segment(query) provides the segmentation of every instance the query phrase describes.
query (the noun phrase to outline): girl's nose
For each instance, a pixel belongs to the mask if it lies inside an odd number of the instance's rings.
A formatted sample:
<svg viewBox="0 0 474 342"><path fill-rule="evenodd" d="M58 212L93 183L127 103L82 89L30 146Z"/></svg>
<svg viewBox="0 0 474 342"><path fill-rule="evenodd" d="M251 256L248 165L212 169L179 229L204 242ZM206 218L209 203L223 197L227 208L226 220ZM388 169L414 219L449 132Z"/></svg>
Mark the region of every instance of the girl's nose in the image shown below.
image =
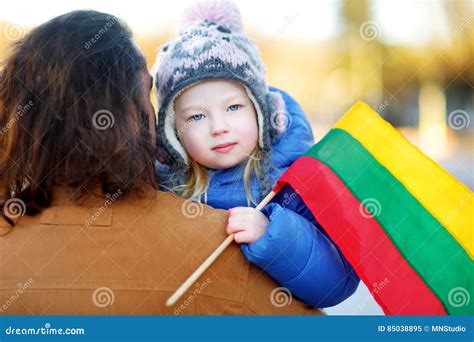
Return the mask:
<svg viewBox="0 0 474 342"><path fill-rule="evenodd" d="M226 120L222 119L223 118L213 119L211 130L211 135L213 136L217 136L229 132L229 128L227 123Z"/></svg>

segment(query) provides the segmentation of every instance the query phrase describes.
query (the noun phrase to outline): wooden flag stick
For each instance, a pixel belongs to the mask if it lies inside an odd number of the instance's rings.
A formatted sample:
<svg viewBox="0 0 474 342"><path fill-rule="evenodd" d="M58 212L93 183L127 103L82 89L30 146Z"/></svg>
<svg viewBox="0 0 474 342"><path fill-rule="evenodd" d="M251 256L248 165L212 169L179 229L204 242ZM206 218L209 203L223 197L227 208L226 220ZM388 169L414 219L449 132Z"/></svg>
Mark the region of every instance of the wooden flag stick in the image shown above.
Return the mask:
<svg viewBox="0 0 474 342"><path fill-rule="evenodd" d="M174 305L179 299L192 285L211 265L226 248L233 242L234 234L230 234L211 254L187 279L169 298L166 303L167 307ZM256 209L260 210L271 201L276 194L277 193L272 191L257 205Z"/></svg>

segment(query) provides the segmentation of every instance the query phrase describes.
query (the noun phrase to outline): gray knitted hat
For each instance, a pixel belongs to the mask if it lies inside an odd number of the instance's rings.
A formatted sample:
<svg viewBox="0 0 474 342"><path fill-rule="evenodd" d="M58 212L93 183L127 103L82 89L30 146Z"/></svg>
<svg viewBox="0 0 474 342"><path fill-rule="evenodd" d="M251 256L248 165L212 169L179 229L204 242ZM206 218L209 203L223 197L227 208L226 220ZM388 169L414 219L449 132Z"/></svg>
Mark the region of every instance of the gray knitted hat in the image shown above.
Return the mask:
<svg viewBox="0 0 474 342"><path fill-rule="evenodd" d="M245 89L256 110L259 130L259 144L264 156L260 163L260 192L263 196L270 191L272 186L267 178L271 162L271 145L274 139L285 127L281 117L284 113L284 102L279 93L269 91L265 78L265 68L256 46L242 31L242 19L237 6L229 0L214 0L197 3L185 11L178 36L160 48L153 71L157 91L159 108L157 130L157 143L159 153L163 160L174 171L176 183L180 185L185 184L189 166L188 157L176 133L175 120L174 101L180 93L198 82L211 79L222 79L238 81Z"/></svg>

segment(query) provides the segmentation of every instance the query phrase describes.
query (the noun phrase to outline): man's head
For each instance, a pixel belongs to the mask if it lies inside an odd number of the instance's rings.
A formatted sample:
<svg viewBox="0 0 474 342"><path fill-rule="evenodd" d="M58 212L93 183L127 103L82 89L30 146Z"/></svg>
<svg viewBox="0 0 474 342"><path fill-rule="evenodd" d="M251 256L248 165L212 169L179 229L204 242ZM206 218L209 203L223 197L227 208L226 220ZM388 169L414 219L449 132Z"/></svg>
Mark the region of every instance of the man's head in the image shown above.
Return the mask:
<svg viewBox="0 0 474 342"><path fill-rule="evenodd" d="M52 185L71 186L83 192L99 186L104 192L113 192L119 189L124 193L136 190L142 186L154 184L153 169L155 130L155 119L149 95L152 82L142 53L133 41L131 32L124 22L111 15L94 11L75 11L57 17L36 28L13 46L13 50L0 71L0 186L5 197L19 197L27 203L27 213L32 213L49 204Z"/></svg>

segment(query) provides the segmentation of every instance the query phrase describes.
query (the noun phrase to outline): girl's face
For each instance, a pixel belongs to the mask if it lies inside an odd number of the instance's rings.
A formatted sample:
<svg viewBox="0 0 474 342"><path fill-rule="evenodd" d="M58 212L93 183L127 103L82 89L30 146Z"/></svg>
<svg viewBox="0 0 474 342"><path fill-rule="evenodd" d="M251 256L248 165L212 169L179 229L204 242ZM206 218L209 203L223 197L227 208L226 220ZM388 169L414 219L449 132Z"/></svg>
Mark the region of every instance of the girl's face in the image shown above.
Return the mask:
<svg viewBox="0 0 474 342"><path fill-rule="evenodd" d="M222 80L209 80L199 83L184 91L175 101L176 127L179 136L186 150L191 158L200 164L212 169L226 169L236 166L250 155L258 143L258 128L255 109L244 88L238 82Z"/></svg>

